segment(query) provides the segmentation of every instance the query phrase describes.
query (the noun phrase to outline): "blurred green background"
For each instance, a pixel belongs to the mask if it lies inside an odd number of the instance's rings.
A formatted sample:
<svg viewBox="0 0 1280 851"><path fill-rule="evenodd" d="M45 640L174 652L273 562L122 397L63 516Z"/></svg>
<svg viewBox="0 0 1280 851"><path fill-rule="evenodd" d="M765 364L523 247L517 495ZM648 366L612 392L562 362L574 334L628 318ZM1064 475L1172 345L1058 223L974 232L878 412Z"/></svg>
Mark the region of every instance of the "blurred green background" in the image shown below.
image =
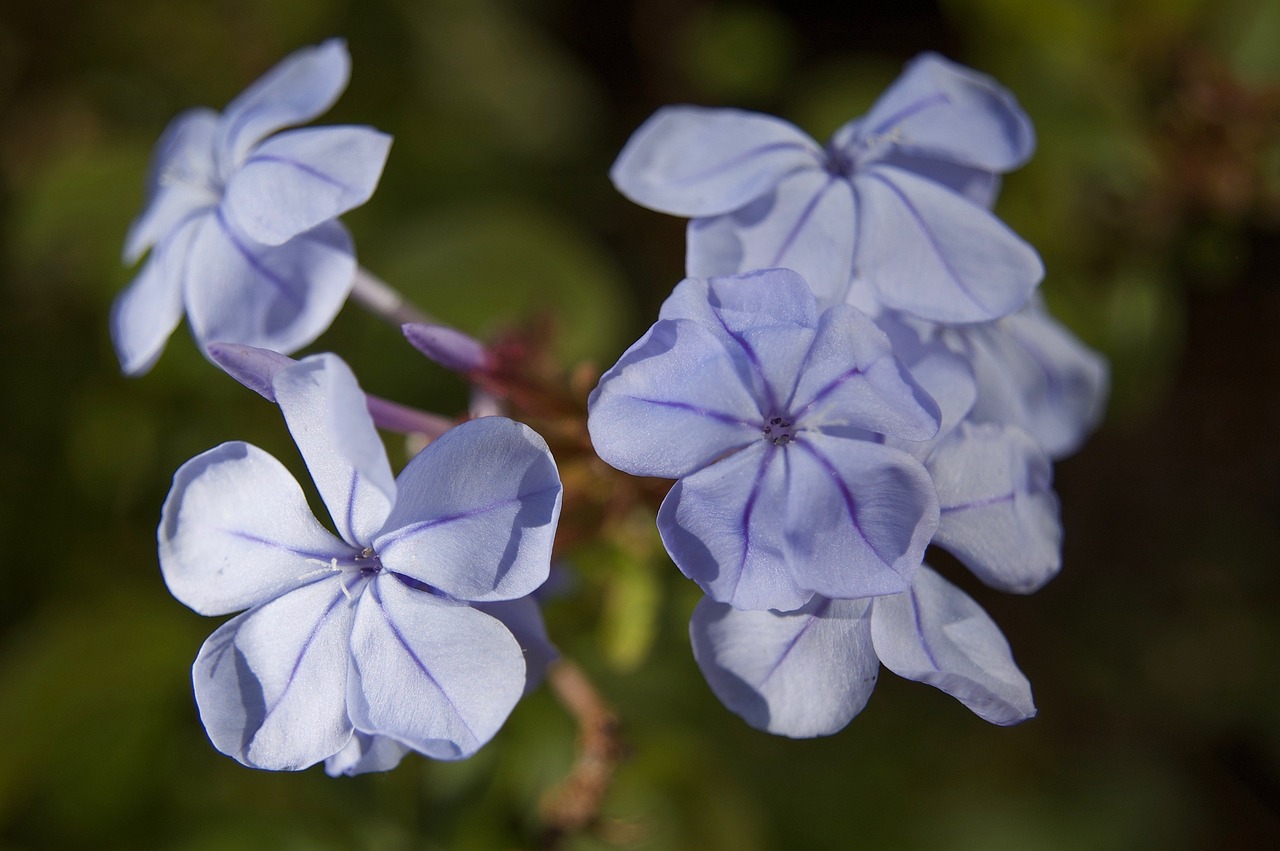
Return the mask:
<svg viewBox="0 0 1280 851"><path fill-rule="evenodd" d="M255 773L214 752L198 723L188 667L214 625L169 598L157 571L154 530L172 472L188 458L226 439L252 440L304 473L275 409L207 366L181 328L155 371L139 381L120 377L106 331L110 300L132 277L118 259L125 229L140 207L149 150L170 117L192 105L221 106L290 50L335 34L347 37L355 65L350 89L322 123L370 123L396 136L382 186L368 205L348 216L362 262L438 316L483 336L538 309L556 313L565 358L607 365L646 327L683 268L683 222L632 206L609 186L606 169L632 130L660 104L679 102L743 106L785 116L821 138L864 109L911 55L930 48L994 75L1017 94L1039 131L1035 160L1007 179L998 211L1045 256L1044 293L1055 313L1112 360L1114 392L1106 425L1056 472L1066 531L1064 573L1039 595L1020 599L965 585L1001 624L1035 689L1040 717L1012 730L989 727L939 691L884 675L866 711L835 738L796 742L755 733L723 709L700 679L685 632L696 591L653 547L646 521L632 542L594 544L572 555L570 593L547 608L552 637L585 668L620 712L629 749L595 830L568 838L567 849L1173 849L1280 848L1280 15L1270 0L914 0L868 3L534 0L12 0L0 6L0 370L0 507L10 554L0 565L0 849L497 849L535 846L539 800L568 770L575 728L545 688L519 706L499 737L470 762L446 765L412 757L391 774L333 781L317 769L294 775ZM371 392L447 413L466 404L461 384L411 351L394 331L350 306L313 349L343 353Z"/></svg>

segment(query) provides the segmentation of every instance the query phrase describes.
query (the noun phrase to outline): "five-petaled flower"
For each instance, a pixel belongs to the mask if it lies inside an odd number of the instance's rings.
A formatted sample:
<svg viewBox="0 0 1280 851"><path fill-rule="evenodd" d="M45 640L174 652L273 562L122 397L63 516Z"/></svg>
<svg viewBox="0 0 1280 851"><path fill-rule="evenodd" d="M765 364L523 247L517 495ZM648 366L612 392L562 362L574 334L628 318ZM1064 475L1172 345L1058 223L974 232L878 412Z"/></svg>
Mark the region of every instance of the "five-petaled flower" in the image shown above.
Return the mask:
<svg viewBox="0 0 1280 851"><path fill-rule="evenodd" d="M822 311L802 277L787 269L772 269L738 276L684 280L663 305L658 322L604 375L589 401L589 429L596 452L609 464L631 474L679 479L660 507L658 523L665 546L678 567L714 599L741 609L796 610L817 594L841 599L906 591L938 523L938 500L926 469L910 454L882 444L885 434L912 441L930 438L938 429L938 409L893 356L887 337L862 313L843 303Z"/></svg>
<svg viewBox="0 0 1280 851"><path fill-rule="evenodd" d="M350 61L344 42L334 39L289 56L230 103L222 114L199 107L175 118L159 140L150 167L147 205L128 233L124 255L130 263L151 252L136 280L118 298L112 311L112 336L124 372L145 373L154 364L185 311L201 349L218 340L291 352L311 342L330 325L353 286L357 269L350 235L336 217L368 200L380 179L391 138L369 127L341 126L276 131L310 121L328 109L347 85Z"/></svg>
<svg viewBox="0 0 1280 851"><path fill-rule="evenodd" d="M527 426L499 417L470 421L443 434L394 478L362 393L348 367L333 355L318 355L275 369L270 386L339 534L331 534L315 519L297 482L277 460L256 447L238 442L224 444L191 460L176 473L159 528L160 561L165 581L176 598L205 615L245 611L222 626L204 643L192 670L202 721L216 747L250 767L297 770L326 759L331 774L390 769L409 748L439 759L464 758L492 738L536 672L528 669L517 633L527 646L546 642L530 593L546 579L562 493L556 467L544 441Z"/></svg>
<svg viewBox="0 0 1280 851"><path fill-rule="evenodd" d="M867 282L880 305L940 322L978 322L1004 315L1020 307L1044 274L1038 254L990 212L1001 174L1024 163L1035 145L1031 124L1010 93L988 77L931 53L914 59L866 115L842 126L824 148L791 124L773 117L739 110L681 106L661 108L629 140L610 173L617 188L634 201L655 210L693 218L688 229L686 275L702 277L780 266L799 271L823 302L843 301L854 278Z"/></svg>

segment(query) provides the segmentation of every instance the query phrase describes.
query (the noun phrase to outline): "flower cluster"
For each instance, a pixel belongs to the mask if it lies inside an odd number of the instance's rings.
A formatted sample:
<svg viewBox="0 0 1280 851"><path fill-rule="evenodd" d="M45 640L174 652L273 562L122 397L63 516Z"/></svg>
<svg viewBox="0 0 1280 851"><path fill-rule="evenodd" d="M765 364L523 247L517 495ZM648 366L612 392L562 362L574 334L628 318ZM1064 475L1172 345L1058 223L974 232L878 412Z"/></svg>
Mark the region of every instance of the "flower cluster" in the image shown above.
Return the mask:
<svg viewBox="0 0 1280 851"><path fill-rule="evenodd" d="M992 588L1026 594L1042 586L1059 570L1061 533L1050 461L1075 449L1099 420L1108 384L1105 363L1046 315L1034 292L1044 272L1037 253L990 212L1003 173L1025 162L1034 146L1032 126L1010 93L985 76L928 53L914 60L865 115L844 125L824 147L780 119L729 109L665 107L635 132L612 169L613 181L628 198L660 211L689 217L686 278L663 305L658 322L603 376L590 401L590 433L599 456L626 473L677 479L657 515L663 543L677 566L707 593L690 623L695 656L713 690L728 707L759 729L796 737L830 734L846 726L868 700L880 666L947 691L989 722L1012 725L1035 714L1031 691L998 627L972 599L922 562L928 543L948 550Z"/></svg>

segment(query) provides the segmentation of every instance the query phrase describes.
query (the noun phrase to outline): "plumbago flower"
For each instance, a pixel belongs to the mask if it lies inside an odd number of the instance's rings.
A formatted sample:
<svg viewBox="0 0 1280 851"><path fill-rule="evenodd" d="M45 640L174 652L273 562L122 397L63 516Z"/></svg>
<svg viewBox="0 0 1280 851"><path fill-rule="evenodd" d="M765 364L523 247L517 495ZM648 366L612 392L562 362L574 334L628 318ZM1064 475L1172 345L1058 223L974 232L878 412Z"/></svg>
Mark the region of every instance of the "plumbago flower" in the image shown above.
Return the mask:
<svg viewBox="0 0 1280 851"><path fill-rule="evenodd" d="M925 468L908 453L879 443L879 434L917 441L935 435L939 410L892 356L888 339L865 316L846 304L822 311L802 277L787 269L772 269L732 277L684 280L662 307L659 321L604 375L589 400L588 427L596 452L608 463L630 474L679 479L660 507L658 522L663 542L676 565L714 599L741 609L798 609L817 594L841 599L906 591L938 523L937 497Z"/></svg>
<svg viewBox="0 0 1280 851"><path fill-rule="evenodd" d="M130 264L151 252L136 280L118 298L112 310L112 337L124 372L142 374L156 362L185 309L193 332L202 349L214 341L234 342L291 352L313 341L331 322L351 290L357 270L350 234L335 218L368 200L377 184L389 150L390 137L369 127L347 126L279 130L315 119L332 105L348 83L350 59L343 41L333 40L293 53L231 102L222 114L199 107L174 118L156 146L150 169L147 206L129 230L123 255Z"/></svg>
<svg viewBox="0 0 1280 851"><path fill-rule="evenodd" d="M796 612L744 611L704 598L696 608L689 626L695 657L715 695L754 728L795 738L829 735L841 730L865 707L875 686L880 665L905 678L933 685L956 698L985 721L1008 726L1028 719L1036 714L1029 683L1014 662L1008 644L997 625L972 599L927 566L920 567L908 592L869 599L843 600L816 597Z"/></svg>
<svg viewBox="0 0 1280 851"><path fill-rule="evenodd" d="M693 217L688 230L686 275L702 277L780 266L799 271L823 302L843 301L854 277L867 280L882 306L943 322L982 322L1020 308L1044 274L1038 254L989 212L1002 174L1024 163L1035 145L1031 124L1010 93L988 77L929 53L914 59L865 116L843 125L824 148L787 121L741 110L681 106L661 108L630 139L610 172L616 187L633 201L659 211Z"/></svg>
<svg viewBox="0 0 1280 851"><path fill-rule="evenodd" d="M438 759L466 758L495 734L536 672L530 670L520 643L544 659L548 648L535 605L527 596L546 579L562 489L546 442L525 425L497 417L465 422L434 441L394 478L355 377L335 355L318 355L290 364L240 359L246 371L267 379L337 530L336 537L313 517L300 486L279 462L253 445L226 443L191 460L176 473L158 532L161 569L172 594L198 612L211 616L246 610L217 629L204 644L193 667L194 689L202 720L215 747L248 766L291 771L323 761L332 774L389 769L410 749Z"/></svg>

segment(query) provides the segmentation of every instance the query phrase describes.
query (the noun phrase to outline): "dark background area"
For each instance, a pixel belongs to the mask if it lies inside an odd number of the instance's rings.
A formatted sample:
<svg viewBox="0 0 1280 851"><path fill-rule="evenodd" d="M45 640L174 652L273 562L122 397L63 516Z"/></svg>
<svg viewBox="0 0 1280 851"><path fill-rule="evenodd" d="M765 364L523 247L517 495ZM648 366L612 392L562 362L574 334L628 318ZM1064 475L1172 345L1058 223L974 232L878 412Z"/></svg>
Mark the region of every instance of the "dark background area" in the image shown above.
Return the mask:
<svg viewBox="0 0 1280 851"><path fill-rule="evenodd" d="M169 598L156 567L154 528L174 469L222 440L249 439L304 473L276 411L207 365L182 327L150 376L121 378L106 331L110 302L133 275L118 259L125 230L140 208L147 156L167 121L185 107L222 105L291 50L336 34L349 39L352 85L323 123L370 123L396 136L384 182L369 204L347 216L362 263L440 317L482 337L544 310L556 318L563 361L608 365L647 326L683 269L683 222L632 206L608 185L607 168L630 133L657 107L674 101L737 106L779 114L821 138L863 110L916 52L933 49L993 75L1016 94L1036 125L1040 144L1031 164L1008 177L997 211L1044 255L1043 293L1054 313L1112 361L1113 391L1107 422L1085 447L1055 470L1066 532L1063 574L1034 597L1012 597L962 582L1001 625L1035 690L1040 716L1014 729L990 728L937 690L885 675L865 712L834 738L795 742L752 731L716 703L690 657L686 625L697 591L651 545L601 541L569 554L565 594L546 607L553 638L586 669L621 715L629 748L595 831L570 838L567 848L740 849L1175 849L1280 847L1280 345L1280 6L1263 0L1088 0L856 3L298 0L0 4L0 375L0 494L5 542L0 629L0 849L475 849L529 847L538 832L538 801L568 770L576 731L545 688L522 703L497 739L465 764L410 758L392 774L349 779L253 772L214 752L201 730L190 693L189 663L214 625ZM311 350L341 352L370 392L451 414L465 405L465 389L352 304Z"/></svg>

